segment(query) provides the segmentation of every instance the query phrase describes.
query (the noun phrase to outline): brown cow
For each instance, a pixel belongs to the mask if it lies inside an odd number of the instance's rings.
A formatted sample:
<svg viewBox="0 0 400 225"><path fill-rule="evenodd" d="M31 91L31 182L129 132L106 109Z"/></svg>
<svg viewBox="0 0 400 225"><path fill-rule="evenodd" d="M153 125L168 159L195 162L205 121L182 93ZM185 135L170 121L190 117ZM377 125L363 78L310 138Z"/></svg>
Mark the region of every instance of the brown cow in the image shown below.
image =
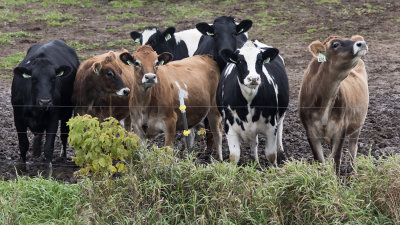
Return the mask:
<svg viewBox="0 0 400 225"><path fill-rule="evenodd" d="M117 52L110 51L110 52L90 58L81 64L77 73L74 85L74 92L72 98L76 106L75 112L82 115L84 114L88 114L99 117L100 120L112 116L118 120L123 120L129 117L129 101L130 87L133 83L133 71L132 67L128 66L119 60L119 56L123 53L129 52L123 48L121 51ZM124 127L130 128L130 121L128 118L128 124Z"/></svg>
<svg viewBox="0 0 400 225"><path fill-rule="evenodd" d="M331 153L330 158L334 158L337 173L339 173L342 149L345 137L349 135L349 149L352 160L356 157L359 134L366 117L369 99L367 79L367 74L365 68L364 63L360 58L366 54L368 49L363 37L357 35L347 39L335 36L328 37L322 44L320 41L314 41L309 45L309 49L314 57L309 64L303 78L302 85L299 96L299 112L300 118L306 130L307 136L315 158L324 163L324 157L321 142L324 140L331 145Z"/></svg>
<svg viewBox="0 0 400 225"><path fill-rule="evenodd" d="M133 90L130 101L130 112L133 128L140 138L151 137L161 132L165 132L165 145L169 146L173 145L176 130L184 130L181 111L178 108L180 104L178 93L180 92L184 95L188 124L190 128L201 122L207 116L212 131L214 135L214 144L217 148L219 157L222 161L222 150L221 143L222 139L221 128L221 117L216 106L216 91L220 73L216 62L209 56L196 56L162 65L171 60L172 56L170 53L163 53L159 55L149 46L141 46L131 55L123 52L120 57L122 61L134 67L134 82Z"/></svg>

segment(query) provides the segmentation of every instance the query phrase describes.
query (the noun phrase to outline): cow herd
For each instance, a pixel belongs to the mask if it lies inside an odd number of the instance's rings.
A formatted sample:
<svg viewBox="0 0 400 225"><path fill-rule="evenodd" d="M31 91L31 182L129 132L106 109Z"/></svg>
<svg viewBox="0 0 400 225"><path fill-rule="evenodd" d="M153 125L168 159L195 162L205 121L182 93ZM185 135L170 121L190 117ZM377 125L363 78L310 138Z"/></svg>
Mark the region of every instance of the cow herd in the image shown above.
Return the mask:
<svg viewBox="0 0 400 225"><path fill-rule="evenodd" d="M175 28L171 27L163 31L155 27L148 27L141 33L134 31L130 33L133 40L141 45L133 54L124 49L117 52L110 52L90 58L80 64L75 51L58 39L42 45L37 44L30 47L24 60L15 68L12 86L12 102L22 161L26 163L26 154L29 148L27 133L28 127L34 134L32 150L36 156L41 156L42 134L46 134L44 149L46 164L51 165L55 138L60 121L64 158L66 149L68 128L65 122L74 115L90 114L101 119L113 116L128 130L133 131L143 140L161 133L165 133L165 145L173 146L176 131L185 129L180 107L183 99L186 110L187 125L191 128L202 122L209 126L212 136L212 146L216 148L218 159L222 161L222 131L226 133L231 161L238 162L240 157L240 142L249 143L253 159L258 162L258 135L266 136L265 154L270 164L277 166L277 152L283 152L283 122L289 101L289 86L284 61L277 49L257 41L248 41L247 34L253 22L245 19L238 24L232 17L223 16L214 20L213 24L197 23L196 28L175 33ZM333 36L323 42L315 41L308 47L314 57L305 72L299 96L299 114L307 135L315 159L324 162L321 142L325 141L331 144L332 157L339 169L343 139L350 135L350 150L352 158L356 157L358 136L365 119L368 105L367 75L361 57L366 54L368 47L361 36L354 36L350 39Z"/></svg>

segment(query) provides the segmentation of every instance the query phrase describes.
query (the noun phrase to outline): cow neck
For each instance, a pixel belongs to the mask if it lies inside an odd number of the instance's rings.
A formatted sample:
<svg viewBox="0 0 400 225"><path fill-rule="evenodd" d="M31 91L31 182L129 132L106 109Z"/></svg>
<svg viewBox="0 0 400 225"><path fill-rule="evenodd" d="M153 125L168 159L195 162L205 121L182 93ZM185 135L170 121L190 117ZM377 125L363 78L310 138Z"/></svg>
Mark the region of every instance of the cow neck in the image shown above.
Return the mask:
<svg viewBox="0 0 400 225"><path fill-rule="evenodd" d="M316 99L317 104L316 107L322 107L319 109L323 111L322 120L322 124L326 125L328 121L330 115L339 91L341 82L347 77L351 69L341 70L335 69L330 62L320 63L319 69L313 80L314 84L313 86L317 88L316 92L314 92Z"/></svg>
<svg viewBox="0 0 400 225"><path fill-rule="evenodd" d="M135 100L135 105L140 106L146 106L150 104L152 89L154 87L147 88L145 87L141 84L135 83L134 91L134 94L132 95Z"/></svg>

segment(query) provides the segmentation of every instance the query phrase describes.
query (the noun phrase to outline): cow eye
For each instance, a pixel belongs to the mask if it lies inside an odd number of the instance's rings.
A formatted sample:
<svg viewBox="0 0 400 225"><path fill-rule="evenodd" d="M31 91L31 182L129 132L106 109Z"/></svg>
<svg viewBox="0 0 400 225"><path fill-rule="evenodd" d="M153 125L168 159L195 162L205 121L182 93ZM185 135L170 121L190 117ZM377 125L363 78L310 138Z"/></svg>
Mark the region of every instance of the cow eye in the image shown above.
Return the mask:
<svg viewBox="0 0 400 225"><path fill-rule="evenodd" d="M108 71L107 74L107 76L112 77L114 76L114 73L112 71Z"/></svg>
<svg viewBox="0 0 400 225"><path fill-rule="evenodd" d="M338 42L334 42L332 45L333 48L337 48L339 45L339 43Z"/></svg>
<svg viewBox="0 0 400 225"><path fill-rule="evenodd" d="M135 60L134 64L136 67L140 67L140 63L136 61Z"/></svg>

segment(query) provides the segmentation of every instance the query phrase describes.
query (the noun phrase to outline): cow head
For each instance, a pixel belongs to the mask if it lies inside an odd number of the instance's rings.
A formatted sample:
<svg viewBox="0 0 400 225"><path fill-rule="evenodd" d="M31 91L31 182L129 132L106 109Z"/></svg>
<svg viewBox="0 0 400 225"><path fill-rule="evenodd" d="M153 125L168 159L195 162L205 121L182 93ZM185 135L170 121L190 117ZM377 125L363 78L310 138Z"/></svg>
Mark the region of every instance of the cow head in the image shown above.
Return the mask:
<svg viewBox="0 0 400 225"><path fill-rule="evenodd" d="M175 41L174 32L175 34L175 29L174 27L170 27L168 28L164 31L159 30L157 27L147 27L140 35L140 33L136 31L132 31L131 34L132 39L136 42L142 45L149 45L158 53L166 52L168 51L167 44L169 41Z"/></svg>
<svg viewBox="0 0 400 225"><path fill-rule="evenodd" d="M360 58L366 54L368 50L366 43L362 37L358 35L350 37L352 39L346 39L341 37L335 36L330 36L322 43L319 41L314 41L309 45L309 49L313 56L317 58L319 62L326 62L333 67L338 70L346 70L351 69L356 66Z"/></svg>
<svg viewBox="0 0 400 225"><path fill-rule="evenodd" d="M135 71L135 83L146 88L151 87L158 83L156 73L159 65L163 65L167 63L172 60L172 54L165 52L158 55L150 46L146 45L141 46L131 55L128 53L124 53L120 55L121 61L128 65L133 66Z"/></svg>
<svg viewBox="0 0 400 225"><path fill-rule="evenodd" d="M242 87L250 89L257 89L261 83L261 74L263 74L264 65L272 60L279 54L279 50L275 48L269 48L263 51L259 49L249 40L242 48L234 52L228 49L221 50L221 57L228 63L232 63L236 65L237 71L237 78ZM231 70L228 66L226 70ZM229 73L229 71L225 71L225 73Z"/></svg>
<svg viewBox="0 0 400 225"><path fill-rule="evenodd" d="M112 95L123 96L127 96L130 94L130 90L123 81L121 77L123 71L118 64L116 56L114 52L109 52L103 60L94 62L91 67L91 68L95 75L97 84L96 87L101 94Z"/></svg>
<svg viewBox="0 0 400 225"><path fill-rule="evenodd" d="M60 88L61 80L65 77L69 76L72 72L72 68L64 65L60 66L56 66L46 59L40 58L33 61L29 61L25 65L27 66L19 66L14 69L14 75L30 83L31 85L31 95L33 100L33 104L39 106L43 110L48 110L51 106L60 104L59 101L61 97Z"/></svg>
<svg viewBox="0 0 400 225"><path fill-rule="evenodd" d="M213 25L208 25L210 24L204 22L196 24L196 28L204 35L209 36L213 38L215 42L215 48L216 54L221 55L221 50L226 49L233 51L237 50L237 36L246 32L251 28L252 24L252 20L243 20L237 25L233 17L222 16L214 20Z"/></svg>

